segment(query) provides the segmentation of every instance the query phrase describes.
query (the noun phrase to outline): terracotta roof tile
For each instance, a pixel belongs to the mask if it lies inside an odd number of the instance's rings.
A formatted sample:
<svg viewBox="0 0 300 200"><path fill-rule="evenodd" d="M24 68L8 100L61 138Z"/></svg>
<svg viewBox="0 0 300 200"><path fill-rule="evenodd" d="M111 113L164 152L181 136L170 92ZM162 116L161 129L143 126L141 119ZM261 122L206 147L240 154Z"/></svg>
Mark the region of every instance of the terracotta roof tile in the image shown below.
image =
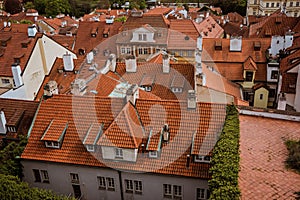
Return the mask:
<svg viewBox="0 0 300 200"><path fill-rule="evenodd" d="M83 141L83 144L88 145L96 145L100 137L103 132L103 124L96 123L92 123L87 132L85 137Z"/></svg>
<svg viewBox="0 0 300 200"><path fill-rule="evenodd" d="M197 30L201 35L204 38L219 38L223 36L224 31L222 27L212 18L214 17L209 16L209 17L204 19L203 21L199 23L193 22Z"/></svg>
<svg viewBox="0 0 300 200"><path fill-rule="evenodd" d="M155 14L160 14L165 15L172 11L172 8L164 7L157 7L149 10L145 13L144 14L144 15Z"/></svg>
<svg viewBox="0 0 300 200"><path fill-rule="evenodd" d="M123 32L125 30L129 30L138 28L144 25L144 24L148 24L153 27L156 28L163 28L167 29L168 27L168 21L163 15L159 14L147 14L140 17L136 17L130 16L123 25L122 28Z"/></svg>
<svg viewBox="0 0 300 200"><path fill-rule="evenodd" d="M122 110L123 104L123 99L114 99L95 97L79 97L64 95L59 95L42 102L37 116L27 145L21 157L25 159L49 162L64 163L102 167L106 166L118 169L145 172L203 178L210 178L208 171L210 165L205 163L199 163L189 162L189 168L186 167L187 159L187 155L191 153L192 139L197 130L195 142L201 142L194 145L193 152L208 153L213 146L216 140L211 136L216 136L221 130L224 122L226 105L203 103L197 103L197 110L188 110L186 102L176 101L143 100L138 98L135 108L129 103ZM116 135L121 130L128 130L123 122L127 122L132 124L140 120L136 125L143 125L146 140L134 141L126 134L123 135L129 143L130 146L138 146L142 142L146 145L147 138L151 130L160 130L165 124L169 124L170 138L169 143L162 143L160 157L156 159L151 159L143 153L139 153L136 162L118 162L107 160L102 160L100 151L90 154L85 148L82 142L91 124L96 119L98 123L104 123L103 131L115 139L113 127L116 128ZM44 143L40 139L52 118L59 119L64 119L68 120L68 129L65 135L62 145L60 149L50 149L45 147ZM120 122L119 127L114 123L114 119ZM128 120L128 116L132 116L132 121ZM116 143L125 143L125 141L116 141ZM130 127L134 130L139 130L134 127Z"/></svg>

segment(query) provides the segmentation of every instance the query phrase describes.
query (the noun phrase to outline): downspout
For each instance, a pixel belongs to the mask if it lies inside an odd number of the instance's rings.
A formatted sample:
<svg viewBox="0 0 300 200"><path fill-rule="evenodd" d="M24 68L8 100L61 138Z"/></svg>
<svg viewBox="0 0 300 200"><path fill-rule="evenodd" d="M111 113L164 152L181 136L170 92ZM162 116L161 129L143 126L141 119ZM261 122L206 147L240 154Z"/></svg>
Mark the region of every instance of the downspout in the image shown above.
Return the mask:
<svg viewBox="0 0 300 200"><path fill-rule="evenodd" d="M121 200L124 200L123 190L122 179L121 171L117 170L118 171L119 179L120 186L121 196Z"/></svg>

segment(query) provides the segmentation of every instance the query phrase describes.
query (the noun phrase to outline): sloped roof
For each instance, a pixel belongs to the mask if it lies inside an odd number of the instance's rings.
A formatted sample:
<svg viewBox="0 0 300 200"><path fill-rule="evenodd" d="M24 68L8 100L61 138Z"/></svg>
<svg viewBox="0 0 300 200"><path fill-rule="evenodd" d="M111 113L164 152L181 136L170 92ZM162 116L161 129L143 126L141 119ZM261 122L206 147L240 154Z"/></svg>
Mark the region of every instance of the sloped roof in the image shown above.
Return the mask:
<svg viewBox="0 0 300 200"><path fill-rule="evenodd" d="M257 70L257 66L255 62L253 61L252 57L249 56L244 63L244 70L251 70L256 71Z"/></svg>
<svg viewBox="0 0 300 200"><path fill-rule="evenodd" d="M205 163L197 163L191 162L189 168L186 167L187 155L191 153L192 139L196 132L194 143L193 153L208 153L214 145L216 141L216 136L220 133L225 119L226 105L205 103L197 103L197 110L188 110L186 102L176 101L144 100L138 99L135 106L127 104L124 108L123 99L114 99L99 97L84 97L64 95L56 95L42 102L29 138L28 143L21 157L23 159L50 162L101 167L107 166L117 169L145 172L152 172L162 174L176 175L193 177L206 178L210 177L208 170L210 165ZM136 141L135 146L142 143L146 144L150 129L156 132L161 129L164 124L168 124L170 135L169 143L162 143L161 156L157 159L150 159L146 156L138 154L137 162L118 162L107 160L102 160L101 152L98 147L94 154L89 153L82 143L87 131L92 123L104 123L103 132L109 131L109 134L113 141L117 140L119 131L124 124L120 123L118 129L114 120L118 121L122 119L126 120L125 112L131 117L133 111L134 120L130 122L131 124L137 121L137 112L142 122L135 125L143 124L145 136L142 141ZM40 140L44 131L47 127L49 121L54 118L68 120L68 127L62 145L60 149L50 149L45 147L44 143ZM125 145L128 141L132 146L132 140L120 140L115 142ZM130 137L125 134L124 137Z"/></svg>
<svg viewBox="0 0 300 200"><path fill-rule="evenodd" d="M195 25L192 20L184 20L180 19L176 20L177 19L174 19L170 20L170 29L181 33L188 36L194 40L196 41L199 36L200 35L195 26ZM174 39L176 38L171 38Z"/></svg>
<svg viewBox="0 0 300 200"><path fill-rule="evenodd" d="M293 29L296 25L299 19L300 18L293 17L289 17L285 14L280 12L275 12L270 16L257 23L250 26L249 35L249 37L256 37L254 38L260 37L260 38L273 36L276 35L281 35L281 36L285 35L288 31Z"/></svg>
<svg viewBox="0 0 300 200"><path fill-rule="evenodd" d="M125 30L129 30L133 29L138 28L145 24L149 24L151 26L155 28L158 27L167 29L168 27L168 21L163 15L159 14L145 14L141 17L136 17L130 16L123 25L122 28L123 32Z"/></svg>
<svg viewBox="0 0 300 200"><path fill-rule="evenodd" d="M144 135L144 131L142 127L142 125L137 112L134 107L129 101L124 107L119 114L114 120L112 124L108 127L104 133L100 138L98 143L96 144L103 146L110 146L122 148L131 148L138 149L142 141L142 139Z"/></svg>
<svg viewBox="0 0 300 200"><path fill-rule="evenodd" d="M223 35L224 31L222 27L212 18L214 17L209 16L209 17L204 19L203 21L199 23L193 22L197 30L201 35L204 38L219 38Z"/></svg>

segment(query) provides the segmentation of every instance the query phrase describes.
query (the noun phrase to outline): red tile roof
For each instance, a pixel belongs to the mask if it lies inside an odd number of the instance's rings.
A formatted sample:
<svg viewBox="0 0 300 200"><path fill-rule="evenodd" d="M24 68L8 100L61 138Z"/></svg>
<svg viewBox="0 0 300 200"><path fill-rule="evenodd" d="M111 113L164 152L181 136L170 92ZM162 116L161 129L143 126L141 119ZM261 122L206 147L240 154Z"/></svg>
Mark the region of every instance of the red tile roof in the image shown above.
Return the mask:
<svg viewBox="0 0 300 200"><path fill-rule="evenodd" d="M209 17L204 19L203 21L199 23L193 22L197 30L201 35L204 38L219 38L223 36L224 31L222 27L212 18L214 17L209 16Z"/></svg>
<svg viewBox="0 0 300 200"><path fill-rule="evenodd" d="M183 35L187 35L188 36L192 39L196 41L200 34L199 33L192 20L185 20L179 19L177 20L173 19L175 20L170 20L170 29L174 31L182 33ZM168 41L171 42L173 41Z"/></svg>
<svg viewBox="0 0 300 200"><path fill-rule="evenodd" d="M213 67L219 72L226 78L230 80L243 80L243 69L245 61L251 56L251 57L256 64L257 70L255 80L260 81L266 81L266 75L267 71L266 68L267 60L265 54L266 50L269 48L271 40L270 38L252 38L242 39L242 52L234 52L229 50L230 44L230 39L218 39L216 40L221 42L222 46L222 50L215 50L215 43L216 39L205 38L203 40L203 44L202 61L209 66ZM254 50L254 46L255 42L260 42L261 45L260 50Z"/></svg>
<svg viewBox="0 0 300 200"><path fill-rule="evenodd" d="M216 141L216 135L221 132L225 117L225 105L204 103L197 103L197 110L188 110L186 102L176 101L143 100L138 98L135 107L128 103L124 108L123 99L115 99L95 97L83 97L63 95L58 95L42 102L26 147L21 157L23 159L60 163L66 163L70 164L103 167L107 166L115 169L130 170L142 172L151 172L163 174L176 175L205 178L210 178L208 171L210 165L205 163L198 163L190 162L188 168L186 167L187 159L187 155L191 153L191 147L193 146L193 153L208 153L214 145ZM141 144L147 145L148 135L152 129L155 133L159 130L167 123L169 127L170 137L169 143L163 143L159 159L150 159L142 153L139 153L136 162L118 162L102 159L101 152L97 150L94 154L88 153L82 143L90 126L96 121L96 123L104 123L103 131L109 134L111 140L126 146L127 142L135 147ZM45 147L44 143L40 140L49 122L52 118L68 120L68 127L62 145L60 149L50 149ZM128 130L128 127L124 129L125 122L132 124L139 120L142 122L135 125L143 124L145 136L142 141L137 141L132 143L132 140L118 140L119 130ZM133 116L133 121L127 120L129 116ZM130 138L130 135L125 134L121 137ZM136 130L134 126L131 130ZM193 144L193 135L195 139ZM139 152L143 151L139 148Z"/></svg>
<svg viewBox="0 0 300 200"><path fill-rule="evenodd" d="M63 137L68 126L68 122L67 120L53 119L49 124L43 135L41 139L43 141L49 141L58 142L62 141Z"/></svg>
<svg viewBox="0 0 300 200"><path fill-rule="evenodd" d="M159 14L147 14L140 17L136 17L130 16L123 25L122 28L122 30L129 30L139 28L144 25L147 24L155 28L163 28L167 29L168 27L169 22L163 15Z"/></svg>

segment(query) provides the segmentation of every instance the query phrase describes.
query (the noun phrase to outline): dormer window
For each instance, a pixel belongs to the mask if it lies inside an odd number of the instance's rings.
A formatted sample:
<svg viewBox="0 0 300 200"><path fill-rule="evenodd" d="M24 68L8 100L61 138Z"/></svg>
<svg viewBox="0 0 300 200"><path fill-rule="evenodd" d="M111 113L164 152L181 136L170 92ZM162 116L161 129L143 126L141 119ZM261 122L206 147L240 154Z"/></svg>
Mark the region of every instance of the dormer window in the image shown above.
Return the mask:
<svg viewBox="0 0 300 200"><path fill-rule="evenodd" d="M91 37L96 37L98 32L98 28L93 28L91 32Z"/></svg>
<svg viewBox="0 0 300 200"><path fill-rule="evenodd" d="M66 132L68 126L68 122L63 120L61 120L53 119L49 124L42 137L41 140L42 141L44 142L46 147L51 148L60 148L62 144L64 136Z"/></svg>
<svg viewBox="0 0 300 200"><path fill-rule="evenodd" d="M206 163L210 163L211 159L211 156L197 155L195 155L194 160L196 162Z"/></svg>
<svg viewBox="0 0 300 200"><path fill-rule="evenodd" d="M147 41L147 34L138 34L138 37L139 41Z"/></svg>
<svg viewBox="0 0 300 200"><path fill-rule="evenodd" d="M246 71L246 74L245 81L251 81L252 83L253 77L253 71Z"/></svg>
<svg viewBox="0 0 300 200"><path fill-rule="evenodd" d="M103 128L103 124L93 123L92 123L87 132L85 137L83 141L83 143L85 146L88 152L94 152L96 147L96 145L102 133Z"/></svg>

